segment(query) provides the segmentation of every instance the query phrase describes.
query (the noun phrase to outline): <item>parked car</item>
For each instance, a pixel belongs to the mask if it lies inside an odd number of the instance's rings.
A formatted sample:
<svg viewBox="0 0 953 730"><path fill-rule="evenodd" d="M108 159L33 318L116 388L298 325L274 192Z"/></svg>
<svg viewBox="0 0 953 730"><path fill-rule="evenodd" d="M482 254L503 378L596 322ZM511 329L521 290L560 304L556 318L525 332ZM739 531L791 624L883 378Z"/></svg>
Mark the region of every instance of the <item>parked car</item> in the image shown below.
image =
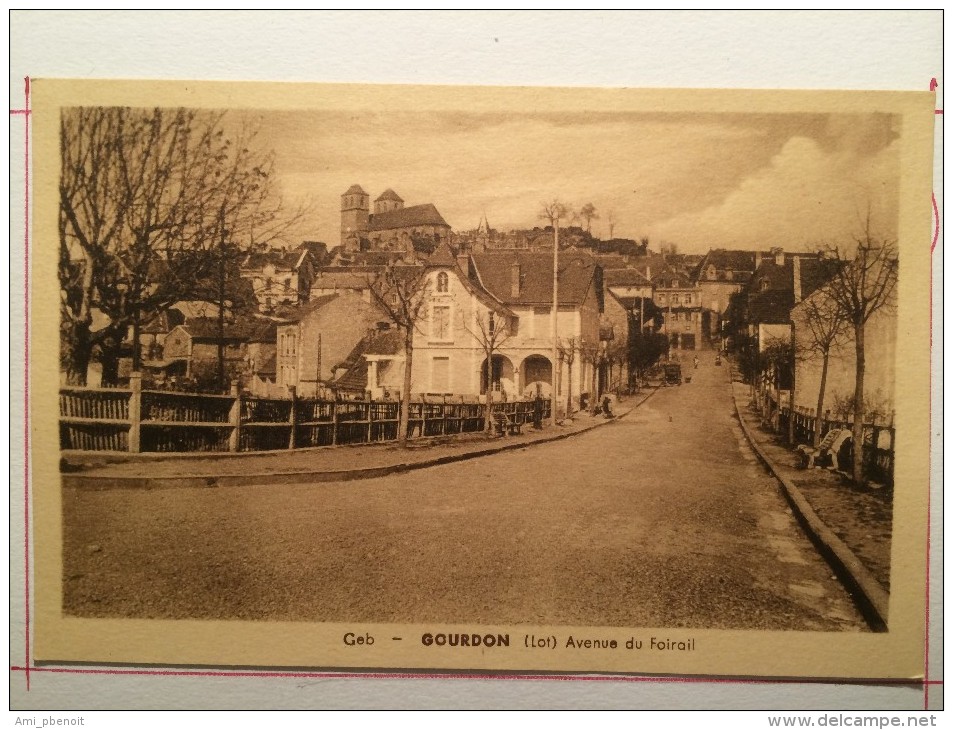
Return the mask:
<svg viewBox="0 0 953 730"><path fill-rule="evenodd" d="M667 363L663 366L664 378L665 385L681 385L682 379L681 367L680 363L674 362L676 363Z"/></svg>

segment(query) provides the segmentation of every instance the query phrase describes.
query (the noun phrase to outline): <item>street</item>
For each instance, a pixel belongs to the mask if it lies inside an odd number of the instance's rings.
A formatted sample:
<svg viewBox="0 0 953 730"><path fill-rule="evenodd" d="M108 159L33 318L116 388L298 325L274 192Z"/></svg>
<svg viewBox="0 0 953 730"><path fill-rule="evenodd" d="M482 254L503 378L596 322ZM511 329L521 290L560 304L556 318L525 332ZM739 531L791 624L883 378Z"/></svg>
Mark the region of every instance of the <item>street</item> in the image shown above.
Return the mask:
<svg viewBox="0 0 953 730"><path fill-rule="evenodd" d="M379 479L336 483L192 489L86 491L64 488L64 607L68 615L149 618L193 618L324 621L501 623L842 631L864 631L867 627L848 596L794 520L776 486L749 449L735 418L726 368L714 366L714 353L700 352L700 368L692 371L691 352L682 360L692 382L662 389L624 419L566 440Z"/></svg>

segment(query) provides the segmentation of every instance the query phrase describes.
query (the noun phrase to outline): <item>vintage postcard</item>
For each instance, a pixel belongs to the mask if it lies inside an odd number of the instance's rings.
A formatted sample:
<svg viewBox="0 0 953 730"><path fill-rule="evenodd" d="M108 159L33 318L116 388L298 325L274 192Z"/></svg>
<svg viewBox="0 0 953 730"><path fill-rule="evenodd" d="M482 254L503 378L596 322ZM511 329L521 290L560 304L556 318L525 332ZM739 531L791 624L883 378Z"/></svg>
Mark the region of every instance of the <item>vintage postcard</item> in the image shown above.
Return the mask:
<svg viewBox="0 0 953 730"><path fill-rule="evenodd" d="M539 673L552 672L905 680L923 677L929 472L930 270L933 95L929 93L490 88L37 80L32 85L33 224L30 388L35 596L33 654L37 663L65 663Z"/></svg>

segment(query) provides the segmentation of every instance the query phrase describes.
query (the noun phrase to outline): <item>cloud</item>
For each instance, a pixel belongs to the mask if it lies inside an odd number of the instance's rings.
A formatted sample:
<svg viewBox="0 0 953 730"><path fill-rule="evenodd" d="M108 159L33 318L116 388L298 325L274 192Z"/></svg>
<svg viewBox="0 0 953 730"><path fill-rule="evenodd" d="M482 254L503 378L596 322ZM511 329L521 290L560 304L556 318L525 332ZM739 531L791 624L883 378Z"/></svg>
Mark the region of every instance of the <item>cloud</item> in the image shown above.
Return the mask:
<svg viewBox="0 0 953 730"><path fill-rule="evenodd" d="M880 235L895 237L897 225L899 160L895 142L870 155L862 145L844 145L827 152L818 141L803 137L792 137L767 165L746 178L720 202L698 211L676 215L653 226L653 235L661 239L678 243L681 250L706 250L710 247L746 248L781 246L793 250L812 248L820 243L848 239L860 232L869 207L872 222Z"/></svg>

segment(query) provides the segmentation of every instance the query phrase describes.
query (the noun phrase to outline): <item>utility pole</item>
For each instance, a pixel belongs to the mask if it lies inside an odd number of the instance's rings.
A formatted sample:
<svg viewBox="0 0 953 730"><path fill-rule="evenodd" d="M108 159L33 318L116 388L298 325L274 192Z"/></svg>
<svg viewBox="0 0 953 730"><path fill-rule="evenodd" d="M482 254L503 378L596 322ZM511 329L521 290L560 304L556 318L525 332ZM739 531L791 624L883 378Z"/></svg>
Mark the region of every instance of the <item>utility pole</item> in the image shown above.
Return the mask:
<svg viewBox="0 0 953 730"><path fill-rule="evenodd" d="M552 322L552 353L553 357L552 368L551 409L551 425L555 426L557 421L556 411L557 403L557 373L558 351L558 261L559 239L559 210L554 208L552 221L554 230L553 269L553 299Z"/></svg>

